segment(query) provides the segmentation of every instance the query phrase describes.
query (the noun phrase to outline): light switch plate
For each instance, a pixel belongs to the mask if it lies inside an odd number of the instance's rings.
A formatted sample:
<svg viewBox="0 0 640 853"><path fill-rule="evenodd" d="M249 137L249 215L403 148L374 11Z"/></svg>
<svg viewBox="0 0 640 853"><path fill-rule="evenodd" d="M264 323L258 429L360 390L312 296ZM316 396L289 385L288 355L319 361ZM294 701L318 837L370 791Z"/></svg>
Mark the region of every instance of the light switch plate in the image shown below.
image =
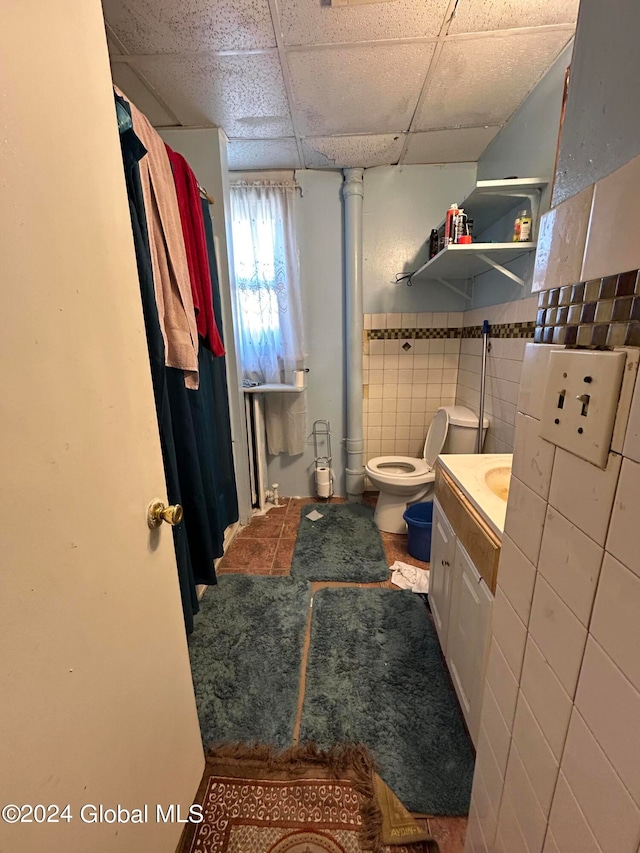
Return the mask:
<svg viewBox="0 0 640 853"><path fill-rule="evenodd" d="M550 352L547 380L543 405L540 433L542 438L605 470L612 438L626 356L625 352L584 351L567 349Z"/></svg>

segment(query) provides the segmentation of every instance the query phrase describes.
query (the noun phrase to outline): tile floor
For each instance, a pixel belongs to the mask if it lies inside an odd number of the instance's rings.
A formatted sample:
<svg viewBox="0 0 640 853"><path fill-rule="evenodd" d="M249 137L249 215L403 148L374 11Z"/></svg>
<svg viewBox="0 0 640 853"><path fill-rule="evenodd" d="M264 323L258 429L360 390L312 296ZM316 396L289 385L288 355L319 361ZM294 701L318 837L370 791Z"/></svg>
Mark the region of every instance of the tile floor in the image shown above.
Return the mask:
<svg viewBox="0 0 640 853"><path fill-rule="evenodd" d="M281 507L270 510L267 515L255 518L237 534L227 550L217 569L218 574L240 573L279 576L289 575L299 522L302 512L307 504L319 502L315 497L303 498L283 498ZM467 818L420 816L417 821L427 827L440 846L441 853L463 853L465 841ZM381 533L389 566L398 559L428 570L428 564L414 559L408 554L406 546L407 535ZM304 678L302 678L297 717L293 740L297 740L304 692ZM371 584L348 584L363 587L369 586L397 589L390 581ZM365 493L364 500L371 505L375 505L378 493ZM312 590L325 586L340 586L345 584L323 582L312 584ZM344 498L331 498L330 503L345 503ZM308 637L303 654L303 673L308 645Z"/></svg>

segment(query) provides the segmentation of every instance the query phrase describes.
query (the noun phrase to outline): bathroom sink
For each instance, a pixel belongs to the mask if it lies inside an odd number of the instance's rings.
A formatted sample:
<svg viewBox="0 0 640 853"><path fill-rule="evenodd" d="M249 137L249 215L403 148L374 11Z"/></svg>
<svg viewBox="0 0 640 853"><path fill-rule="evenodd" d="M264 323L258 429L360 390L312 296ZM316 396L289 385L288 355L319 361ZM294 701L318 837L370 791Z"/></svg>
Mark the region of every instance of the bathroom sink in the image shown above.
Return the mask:
<svg viewBox="0 0 640 853"><path fill-rule="evenodd" d="M492 468L485 473L485 481L488 487L497 497L506 502L508 498L511 468L506 466L501 466Z"/></svg>

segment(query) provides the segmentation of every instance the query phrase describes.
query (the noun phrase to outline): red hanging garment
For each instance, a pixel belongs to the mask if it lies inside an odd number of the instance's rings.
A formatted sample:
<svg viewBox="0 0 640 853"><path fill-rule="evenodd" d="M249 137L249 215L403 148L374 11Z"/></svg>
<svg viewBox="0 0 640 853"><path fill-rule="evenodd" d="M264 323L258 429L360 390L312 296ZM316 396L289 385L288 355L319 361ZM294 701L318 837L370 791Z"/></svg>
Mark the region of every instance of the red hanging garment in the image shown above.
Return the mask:
<svg viewBox="0 0 640 853"><path fill-rule="evenodd" d="M167 152L172 167L185 246L198 332L215 356L224 356L225 352L213 311L212 290L202 209L197 180L186 159L167 145Z"/></svg>

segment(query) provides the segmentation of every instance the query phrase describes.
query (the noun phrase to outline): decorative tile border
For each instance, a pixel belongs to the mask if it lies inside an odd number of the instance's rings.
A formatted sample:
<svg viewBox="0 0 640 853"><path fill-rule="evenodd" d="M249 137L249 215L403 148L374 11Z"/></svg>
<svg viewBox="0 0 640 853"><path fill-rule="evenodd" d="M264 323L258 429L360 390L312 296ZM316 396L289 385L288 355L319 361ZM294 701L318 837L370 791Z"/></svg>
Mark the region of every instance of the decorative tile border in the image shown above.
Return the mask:
<svg viewBox="0 0 640 853"><path fill-rule="evenodd" d="M640 274L638 269L615 275L541 292L539 296L534 341L538 343L558 344L595 349L609 348L617 346L640 346Z"/></svg>
<svg viewBox="0 0 640 853"><path fill-rule="evenodd" d="M433 328L423 329L407 328L364 330L365 340L401 340L424 339L457 339L480 338L482 334L482 325L452 328ZM517 322L519 323L490 324L490 338L526 338L533 339L536 326L535 322Z"/></svg>

